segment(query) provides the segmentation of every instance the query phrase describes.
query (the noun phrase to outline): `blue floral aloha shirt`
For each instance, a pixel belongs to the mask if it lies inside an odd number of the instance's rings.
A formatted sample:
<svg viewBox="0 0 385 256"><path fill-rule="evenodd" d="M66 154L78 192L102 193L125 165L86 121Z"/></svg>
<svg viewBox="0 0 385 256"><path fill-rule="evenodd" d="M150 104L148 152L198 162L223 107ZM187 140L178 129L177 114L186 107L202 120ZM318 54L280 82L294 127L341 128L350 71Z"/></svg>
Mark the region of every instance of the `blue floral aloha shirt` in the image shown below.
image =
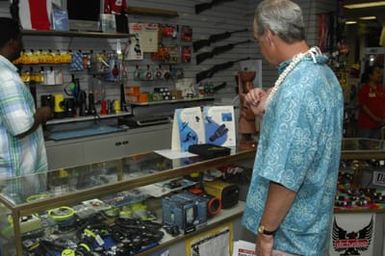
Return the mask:
<svg viewBox="0 0 385 256"><path fill-rule="evenodd" d="M290 72L273 98L265 112L253 170L253 174L247 197L242 223L249 230L256 233L264 210L268 186L270 181L276 182L297 193L296 197L289 211L274 238L274 249L297 255L324 255L328 248L329 237L340 157L340 148L342 133L343 107L343 97L340 85L333 71L326 64L328 58L322 55L316 57L316 63L309 56L303 60ZM280 73L290 62L282 62L279 68Z"/></svg>

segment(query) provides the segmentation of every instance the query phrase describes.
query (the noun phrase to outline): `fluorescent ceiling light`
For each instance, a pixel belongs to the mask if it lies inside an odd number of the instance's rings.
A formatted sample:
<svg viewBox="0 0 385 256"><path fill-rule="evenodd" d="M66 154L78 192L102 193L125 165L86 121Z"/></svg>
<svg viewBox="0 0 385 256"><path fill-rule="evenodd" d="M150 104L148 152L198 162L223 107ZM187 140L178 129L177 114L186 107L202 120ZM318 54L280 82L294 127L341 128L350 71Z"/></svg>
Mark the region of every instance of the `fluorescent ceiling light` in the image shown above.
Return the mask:
<svg viewBox="0 0 385 256"><path fill-rule="evenodd" d="M345 24L348 25L356 24L358 22L356 21L346 21Z"/></svg>
<svg viewBox="0 0 385 256"><path fill-rule="evenodd" d="M385 6L385 1L378 1L374 2L368 2L364 3L348 4L344 5L345 8L350 9L352 9L367 8L374 7Z"/></svg>
<svg viewBox="0 0 385 256"><path fill-rule="evenodd" d="M359 17L360 20L375 20L376 18L376 16L366 16L362 17Z"/></svg>

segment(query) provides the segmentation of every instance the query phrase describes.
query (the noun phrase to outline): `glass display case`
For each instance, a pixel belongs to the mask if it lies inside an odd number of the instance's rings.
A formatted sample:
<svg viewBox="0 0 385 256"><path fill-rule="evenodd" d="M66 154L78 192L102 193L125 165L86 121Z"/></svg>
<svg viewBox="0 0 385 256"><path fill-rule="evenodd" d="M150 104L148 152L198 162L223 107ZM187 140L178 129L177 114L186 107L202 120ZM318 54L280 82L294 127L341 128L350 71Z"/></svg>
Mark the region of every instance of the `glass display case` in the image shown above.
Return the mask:
<svg viewBox="0 0 385 256"><path fill-rule="evenodd" d="M41 237L49 233L49 240L55 240L55 247L59 242L62 230L66 230L66 236L80 236L73 228L84 225L81 241L77 241L81 246L62 241L63 248L68 248L67 255L72 255L70 249L76 247L87 251L90 241L100 247L107 247L106 239L101 240L99 234L88 226L93 212L102 211L108 217L115 215L113 205L120 200L129 200L133 202L142 200L146 196L138 192L136 188L197 172L245 160L252 160L255 156L255 150L246 150L240 151L233 148L229 156L206 159L197 156L172 160L153 152L134 155L125 158L62 169L0 181L0 246L2 255L37 255L29 252L38 246L43 246L49 251L55 251L54 246L46 239L37 241L35 237ZM139 223L143 230L149 226L153 236L156 224L144 223ZM124 226L130 226L131 223L118 223ZM92 222L102 225L97 218ZM115 230L112 235L116 235L120 232ZM82 240L88 240L88 244ZM77 218L72 218L76 214Z"/></svg>
<svg viewBox="0 0 385 256"><path fill-rule="evenodd" d="M364 138L344 138L342 142L341 148L342 152L341 157L342 160L361 160L376 159L380 160L381 159L385 159L385 141L383 140L372 139Z"/></svg>
<svg viewBox="0 0 385 256"><path fill-rule="evenodd" d="M385 145L383 140L360 138L347 138L342 141L342 150L337 193L336 198L336 212L354 211L358 212L363 211L368 211L385 212L385 194L383 201L381 192L385 189L385 179L382 180L383 172L385 175ZM345 192L349 192L356 201L348 200L351 196L346 196ZM339 198L339 194L343 194L340 201ZM371 197L376 198L371 201ZM378 197L381 196L381 201Z"/></svg>
<svg viewBox="0 0 385 256"><path fill-rule="evenodd" d="M206 159L197 156L172 160L153 152L91 164L83 165L0 181L0 248L2 255L48 255L36 253L36 247L44 247L54 255L58 250L72 255L71 249L78 248L75 255L87 255L87 248L91 243L94 248L100 248L113 247L107 238L105 225L115 227L107 235L122 235L118 228L137 226L141 227L134 232L143 234L148 243L139 254L143 255L176 242L170 238L167 242L159 230L159 222L153 222L149 217L147 221L134 223L124 222L117 223L113 220L116 215L116 208L122 205L133 204L145 200L148 196L140 191L144 186L230 164L253 160L255 156L255 150L238 151L234 148L229 156ZM368 177L364 175L376 173L381 181L382 174L381 170L385 156L383 141L359 138L345 138L342 144L341 162L345 170L352 175L343 175L339 182L351 185L363 193L367 191L371 194L373 190L365 190L368 182L373 180L373 176ZM343 219L350 213L361 214L373 213L378 222L382 218L377 214L385 212L383 207L377 205L369 208L364 205L353 207L341 205L336 205L336 216L339 223L343 223ZM376 253L380 250L378 241L383 238L375 221L376 236L374 249ZM123 243L126 250L128 245L135 249L135 240ZM92 217L97 212L103 212L104 220ZM240 216L244 207L241 203L237 210ZM228 218L231 214L225 212L221 218ZM347 202L345 196L343 201L340 196L336 202ZM117 248L114 255L132 255L117 252ZM119 214L126 214L133 209L127 209ZM160 245L153 246L153 241L160 241ZM183 235L176 239L183 240ZM83 230L80 235L79 229Z"/></svg>
<svg viewBox="0 0 385 256"><path fill-rule="evenodd" d="M353 211L358 212L366 211L381 212L385 212L385 194L383 197L382 192L385 188L385 179L381 178L385 175L385 158L384 141L373 139L354 138L350 139L344 139L342 145L342 151L336 199L336 207L335 212Z"/></svg>
<svg viewBox="0 0 385 256"><path fill-rule="evenodd" d="M383 225L385 218L385 158L384 141L380 140L360 138L345 138L342 143L342 151L335 203L333 222L331 229L331 239L329 255L333 256L342 255L365 255L369 256L384 255L384 250L383 241L385 235Z"/></svg>

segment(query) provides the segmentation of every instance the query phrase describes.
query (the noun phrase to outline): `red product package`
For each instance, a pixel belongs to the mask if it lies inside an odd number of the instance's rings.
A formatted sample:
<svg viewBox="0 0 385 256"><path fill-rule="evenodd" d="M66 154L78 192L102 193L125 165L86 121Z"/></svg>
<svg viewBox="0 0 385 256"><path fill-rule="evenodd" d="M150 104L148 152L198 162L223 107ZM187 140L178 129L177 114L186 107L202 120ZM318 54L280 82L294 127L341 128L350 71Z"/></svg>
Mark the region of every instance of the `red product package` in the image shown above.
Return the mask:
<svg viewBox="0 0 385 256"><path fill-rule="evenodd" d="M116 14L120 14L126 10L127 6L126 0L104 0L104 13L109 14L111 13Z"/></svg>

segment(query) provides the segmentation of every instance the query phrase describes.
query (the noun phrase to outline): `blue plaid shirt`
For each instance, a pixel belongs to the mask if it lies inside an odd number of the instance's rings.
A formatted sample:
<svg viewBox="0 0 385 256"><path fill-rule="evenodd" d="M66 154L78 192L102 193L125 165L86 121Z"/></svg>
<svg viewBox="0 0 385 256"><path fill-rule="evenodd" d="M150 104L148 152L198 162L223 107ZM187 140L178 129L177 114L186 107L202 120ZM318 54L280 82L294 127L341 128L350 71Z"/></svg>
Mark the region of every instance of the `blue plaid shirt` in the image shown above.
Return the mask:
<svg viewBox="0 0 385 256"><path fill-rule="evenodd" d="M28 88L21 80L17 72L17 68L7 59L0 55L0 178L17 176L21 176L37 172L44 171L48 169L46 153L42 128L40 127L32 133L21 139L17 138L17 136L29 130L34 125L34 118L35 108L33 99Z"/></svg>
<svg viewBox="0 0 385 256"><path fill-rule="evenodd" d="M268 186L270 181L276 182L297 193L294 201L288 213L281 224L274 240L274 249L297 255L324 255L328 248L329 238L340 156L340 146L342 133L343 99L341 88L334 74L326 64L327 58L319 55L315 64L312 58L305 58L290 72L268 106L265 112L253 170L253 174L247 198L242 222L249 230L255 233L259 225L264 210ZM288 63L284 62L280 67L281 71Z"/></svg>

